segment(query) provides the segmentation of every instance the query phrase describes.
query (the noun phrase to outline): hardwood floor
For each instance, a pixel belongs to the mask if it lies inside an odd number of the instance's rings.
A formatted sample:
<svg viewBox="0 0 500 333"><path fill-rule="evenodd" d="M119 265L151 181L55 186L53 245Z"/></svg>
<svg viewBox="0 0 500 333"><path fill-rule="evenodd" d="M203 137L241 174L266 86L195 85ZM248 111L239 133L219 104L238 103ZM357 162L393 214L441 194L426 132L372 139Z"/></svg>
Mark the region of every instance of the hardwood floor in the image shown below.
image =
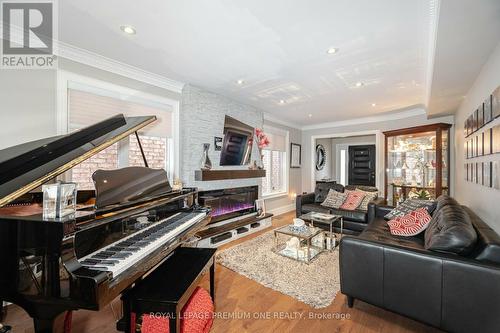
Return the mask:
<svg viewBox="0 0 500 333"><path fill-rule="evenodd" d="M366 332L440 332L435 329L420 323L360 301L355 302L354 308L347 308L346 297L339 292L333 302L329 307L321 309L314 309L303 303L259 284L220 265L216 266L216 308L217 314L211 332L215 333L232 332ZM82 311L73 312L73 332L97 332L102 333L115 332L115 321L119 317L120 309L119 299L115 301L100 312ZM23 310L16 306L10 305L4 323L13 326L15 332L33 332L31 320ZM273 227L290 223L295 214L291 212L273 218ZM260 232L221 246L222 250L252 238L272 228ZM203 287L208 288L208 278L203 281Z"/></svg>

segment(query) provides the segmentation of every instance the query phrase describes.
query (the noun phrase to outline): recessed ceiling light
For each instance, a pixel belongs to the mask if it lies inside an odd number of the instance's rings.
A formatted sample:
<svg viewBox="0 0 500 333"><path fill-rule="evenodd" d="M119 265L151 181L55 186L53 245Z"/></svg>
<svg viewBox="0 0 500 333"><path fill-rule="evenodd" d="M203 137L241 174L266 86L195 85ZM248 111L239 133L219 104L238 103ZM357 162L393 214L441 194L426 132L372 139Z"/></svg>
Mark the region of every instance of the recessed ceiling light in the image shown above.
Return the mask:
<svg viewBox="0 0 500 333"><path fill-rule="evenodd" d="M374 107L376 106L376 103L372 103L371 106Z"/></svg>
<svg viewBox="0 0 500 333"><path fill-rule="evenodd" d="M357 87L360 87L364 85L364 83L362 82L358 82L354 85Z"/></svg>
<svg viewBox="0 0 500 333"><path fill-rule="evenodd" d="M279 104L285 104L285 99L284 101L283 99L279 101Z"/></svg>
<svg viewBox="0 0 500 333"><path fill-rule="evenodd" d="M308 114L308 117L311 118L312 116L312 114Z"/></svg>
<svg viewBox="0 0 500 333"><path fill-rule="evenodd" d="M240 79L235 82L239 85L242 85L244 82L244 80Z"/></svg>
<svg viewBox="0 0 500 333"><path fill-rule="evenodd" d="M328 47L327 54L334 54L338 52L339 50L338 48L330 47L329 49Z"/></svg>
<svg viewBox="0 0 500 333"><path fill-rule="evenodd" d="M132 34L136 34L136 29L133 27L129 25L124 25L120 27L121 30L127 34L134 35Z"/></svg>

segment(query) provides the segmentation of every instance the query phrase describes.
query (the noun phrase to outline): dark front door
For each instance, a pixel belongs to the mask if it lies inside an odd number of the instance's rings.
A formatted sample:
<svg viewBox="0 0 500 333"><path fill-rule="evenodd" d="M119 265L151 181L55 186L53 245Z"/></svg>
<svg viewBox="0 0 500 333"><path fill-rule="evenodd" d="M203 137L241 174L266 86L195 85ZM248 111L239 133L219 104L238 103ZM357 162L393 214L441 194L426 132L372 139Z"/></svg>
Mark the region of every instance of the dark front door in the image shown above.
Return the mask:
<svg viewBox="0 0 500 333"><path fill-rule="evenodd" d="M375 145L360 145L356 146L349 146L349 161L348 184L351 185L356 185L375 186L375 178L376 152Z"/></svg>

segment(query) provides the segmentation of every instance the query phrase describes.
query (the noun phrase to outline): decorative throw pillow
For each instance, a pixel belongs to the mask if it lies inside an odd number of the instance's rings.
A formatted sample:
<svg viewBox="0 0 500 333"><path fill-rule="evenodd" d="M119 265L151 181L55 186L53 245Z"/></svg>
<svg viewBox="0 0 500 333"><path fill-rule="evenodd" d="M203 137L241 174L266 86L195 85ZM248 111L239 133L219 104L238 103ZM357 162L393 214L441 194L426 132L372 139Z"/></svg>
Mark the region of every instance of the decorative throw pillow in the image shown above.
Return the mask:
<svg viewBox="0 0 500 333"><path fill-rule="evenodd" d="M357 191L365 193L365 196L358 208L360 210L368 211L368 203L378 197L378 192L369 191L365 191L358 188L356 188L356 192Z"/></svg>
<svg viewBox="0 0 500 333"><path fill-rule="evenodd" d="M321 205L326 207L338 209L345 201L347 197L347 193L344 193L338 192L332 189L330 189L326 198L321 204Z"/></svg>
<svg viewBox="0 0 500 333"><path fill-rule="evenodd" d="M391 220L397 217L403 216L413 211L423 207L426 208L429 214L432 214L436 207L436 202L431 200L407 199L402 203L388 213L383 217L387 220Z"/></svg>
<svg viewBox="0 0 500 333"><path fill-rule="evenodd" d="M347 197L343 204L340 207L340 209L349 210L354 210L360 205L366 195L362 192L358 191L346 191L347 195Z"/></svg>
<svg viewBox="0 0 500 333"><path fill-rule="evenodd" d="M430 222L432 218L425 207L423 207L416 210L412 211L404 216L398 217L387 222L390 229L392 235L404 236L408 237L417 235L426 229Z"/></svg>

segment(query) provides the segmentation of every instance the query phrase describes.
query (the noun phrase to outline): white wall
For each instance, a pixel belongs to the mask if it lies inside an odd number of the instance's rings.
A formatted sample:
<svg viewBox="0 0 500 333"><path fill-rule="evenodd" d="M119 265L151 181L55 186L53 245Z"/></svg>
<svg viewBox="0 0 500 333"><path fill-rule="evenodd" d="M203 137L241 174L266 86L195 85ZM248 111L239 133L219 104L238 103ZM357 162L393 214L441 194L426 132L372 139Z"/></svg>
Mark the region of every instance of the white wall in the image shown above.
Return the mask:
<svg viewBox="0 0 500 333"><path fill-rule="evenodd" d="M455 132L455 144L456 165L455 182L456 186L455 195L459 202L469 207L474 211L488 224L498 232L500 233L500 190L489 188L468 182L464 180L464 147L463 124L465 120L500 84L500 42L483 68L469 91L456 114L456 123L458 128ZM478 159L476 161L489 160L500 160L499 154ZM500 124L500 118L497 118L493 124Z"/></svg>
<svg viewBox="0 0 500 333"><path fill-rule="evenodd" d="M369 132L378 131L385 131L422 125L441 122L450 123L454 123L454 117L452 116L429 119L424 115L418 115L402 119L392 120L387 120L376 122L371 122L342 126L325 128L309 129L302 132L302 154L303 158L302 169L302 191L312 192L314 184L311 180L311 161L312 159L311 148L313 136L339 136L343 133ZM384 154L383 142L377 142L378 146L378 154ZM451 179L452 195L454 190L454 167L451 170ZM380 167L377 173L377 179L383 180L384 172ZM453 146L455 125L451 127L451 146ZM454 165L454 150L450 155L451 165ZM383 188L378 189L383 192Z"/></svg>
<svg viewBox="0 0 500 333"><path fill-rule="evenodd" d="M56 70L0 70L0 124L2 124L2 129L0 132L0 149L26 142L56 135L56 98L55 94L56 88Z"/></svg>

